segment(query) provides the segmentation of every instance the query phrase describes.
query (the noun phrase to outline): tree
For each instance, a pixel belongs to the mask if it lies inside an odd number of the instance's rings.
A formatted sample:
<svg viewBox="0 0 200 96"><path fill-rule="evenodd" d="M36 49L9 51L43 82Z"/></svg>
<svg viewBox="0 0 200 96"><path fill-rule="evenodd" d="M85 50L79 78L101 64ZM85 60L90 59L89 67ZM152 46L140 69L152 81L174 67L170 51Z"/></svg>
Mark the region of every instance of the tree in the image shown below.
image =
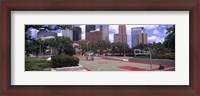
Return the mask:
<svg viewBox="0 0 200 96"><path fill-rule="evenodd" d="M107 50L108 50L108 48L112 47L110 46L110 42L109 41L101 40L99 41L98 41L92 45L95 47L93 48L95 51L99 50L101 55L102 54L105 53L102 51Z"/></svg>
<svg viewBox="0 0 200 96"><path fill-rule="evenodd" d="M29 28L33 28L39 30L42 28L45 28L45 25L25 25L25 31L26 33Z"/></svg>
<svg viewBox="0 0 200 96"><path fill-rule="evenodd" d="M25 31L26 33L28 29L31 28L31 27L40 31L45 30L52 30L63 29L67 29L65 28L70 29L72 29L72 25L25 25Z"/></svg>
<svg viewBox="0 0 200 96"><path fill-rule="evenodd" d="M74 49L72 44L73 42L69 39L71 38L65 37L55 37L57 38L47 39L46 41L49 46L55 48L57 50L58 54L65 53L67 55L71 55L75 54L75 49Z"/></svg>
<svg viewBox="0 0 200 96"><path fill-rule="evenodd" d="M170 52L175 52L175 25L172 26L168 28L166 28L167 32L166 33L167 35L164 42L164 45L172 51Z"/></svg>
<svg viewBox="0 0 200 96"><path fill-rule="evenodd" d="M33 40L26 40L25 43L25 47L26 55L29 56L29 54L35 54L38 58L40 47L40 45L37 41Z"/></svg>
<svg viewBox="0 0 200 96"><path fill-rule="evenodd" d="M84 54L87 50L87 45L85 44L80 44L80 46L82 50L83 53L84 51Z"/></svg>
<svg viewBox="0 0 200 96"><path fill-rule="evenodd" d="M114 53L120 53L121 56L123 52L124 53L125 50L126 52L129 48L128 44L117 42L118 43L114 43L110 44L112 45L112 52L114 56Z"/></svg>

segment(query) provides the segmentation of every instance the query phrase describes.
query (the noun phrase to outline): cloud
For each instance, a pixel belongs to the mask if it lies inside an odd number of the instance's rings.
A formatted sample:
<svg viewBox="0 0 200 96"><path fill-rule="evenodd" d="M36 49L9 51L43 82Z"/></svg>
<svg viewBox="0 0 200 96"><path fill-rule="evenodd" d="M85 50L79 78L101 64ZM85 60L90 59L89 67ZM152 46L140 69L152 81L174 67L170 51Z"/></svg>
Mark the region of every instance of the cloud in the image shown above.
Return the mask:
<svg viewBox="0 0 200 96"><path fill-rule="evenodd" d="M109 40L111 43L114 42L114 34L109 34Z"/></svg>
<svg viewBox="0 0 200 96"><path fill-rule="evenodd" d="M166 35L167 31L165 28L163 31Z"/></svg>
<svg viewBox="0 0 200 96"><path fill-rule="evenodd" d="M118 25L109 25L109 34L118 34Z"/></svg>
<svg viewBox="0 0 200 96"><path fill-rule="evenodd" d="M163 43L165 39L164 37L158 40L160 41L157 41Z"/></svg>
<svg viewBox="0 0 200 96"><path fill-rule="evenodd" d="M155 41L157 38L157 36L152 36L147 38L149 39L147 40L151 41Z"/></svg>
<svg viewBox="0 0 200 96"><path fill-rule="evenodd" d="M147 43L153 43L153 42L157 43L161 42L159 43L163 43L164 41L164 37L161 37L153 35L154 36L151 36L147 38L149 42Z"/></svg>
<svg viewBox="0 0 200 96"><path fill-rule="evenodd" d="M62 33L57 33L57 36L62 36Z"/></svg>
<svg viewBox="0 0 200 96"><path fill-rule="evenodd" d="M160 35L160 32L158 30L154 30L153 33L155 35Z"/></svg>
<svg viewBox="0 0 200 96"><path fill-rule="evenodd" d="M143 27L146 29L155 29L159 27L159 25L147 25Z"/></svg>

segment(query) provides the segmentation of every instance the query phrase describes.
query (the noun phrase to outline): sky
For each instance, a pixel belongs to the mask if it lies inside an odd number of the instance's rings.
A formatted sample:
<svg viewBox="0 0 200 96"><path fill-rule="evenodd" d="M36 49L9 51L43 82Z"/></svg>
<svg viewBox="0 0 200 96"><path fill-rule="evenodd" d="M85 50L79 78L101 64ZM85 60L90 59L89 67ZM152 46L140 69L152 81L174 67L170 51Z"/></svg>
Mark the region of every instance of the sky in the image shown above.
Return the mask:
<svg viewBox="0 0 200 96"><path fill-rule="evenodd" d="M173 25L167 24L163 24L161 25L126 25L127 41L128 45L131 46L131 28L136 27L144 27L144 29L147 34L148 43L152 43L154 42L158 43L159 42L163 43L164 42L164 38L167 36L166 32L167 32L166 28L168 28ZM110 42L114 42L114 34L118 34L118 25L109 25L109 40ZM80 25L81 29L82 29L82 33L81 38L84 39L85 39L85 25ZM99 30L98 26L96 29L97 30Z"/></svg>
<svg viewBox="0 0 200 96"><path fill-rule="evenodd" d="M168 28L173 25L167 24L161 24L159 25L126 25L127 41L128 45L131 46L131 28L138 27L144 27L144 29L147 34L148 43L153 43L153 42L157 43L159 42L163 43L164 42L164 38L167 36L166 32L167 32L166 28ZM114 42L114 34L118 34L118 25L109 25L109 40L110 42ZM80 26L82 31L81 34L81 39L85 39L85 25L79 25L79 28ZM53 32L59 33L58 34L58 36L62 36L61 29L59 29ZM99 26L96 26L96 30L99 30Z"/></svg>

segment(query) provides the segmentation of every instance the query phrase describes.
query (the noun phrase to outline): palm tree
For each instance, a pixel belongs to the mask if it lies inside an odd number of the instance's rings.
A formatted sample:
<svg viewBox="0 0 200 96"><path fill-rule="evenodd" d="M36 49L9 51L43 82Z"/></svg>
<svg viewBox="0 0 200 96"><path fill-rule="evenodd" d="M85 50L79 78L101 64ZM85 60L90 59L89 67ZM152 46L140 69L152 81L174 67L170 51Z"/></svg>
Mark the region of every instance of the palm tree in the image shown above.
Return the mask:
<svg viewBox="0 0 200 96"><path fill-rule="evenodd" d="M167 30L166 34L168 34L165 39L164 44L165 46L171 50L171 52L175 52L175 25L172 26L166 29Z"/></svg>

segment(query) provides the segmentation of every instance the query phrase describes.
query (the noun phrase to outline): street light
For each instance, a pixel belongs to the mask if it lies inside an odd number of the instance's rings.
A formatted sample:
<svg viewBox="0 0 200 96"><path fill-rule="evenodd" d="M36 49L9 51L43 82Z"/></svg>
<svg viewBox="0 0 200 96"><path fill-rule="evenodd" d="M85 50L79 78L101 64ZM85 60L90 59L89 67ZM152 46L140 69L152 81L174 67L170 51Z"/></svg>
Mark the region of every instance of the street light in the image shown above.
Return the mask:
<svg viewBox="0 0 200 96"><path fill-rule="evenodd" d="M88 41L87 44L87 53L88 51L88 45L90 41Z"/></svg>
<svg viewBox="0 0 200 96"><path fill-rule="evenodd" d="M150 59L150 70L152 70L152 55L151 50L152 49L148 48L149 49Z"/></svg>
<svg viewBox="0 0 200 96"><path fill-rule="evenodd" d="M90 53L91 51L91 43L90 45Z"/></svg>
<svg viewBox="0 0 200 96"><path fill-rule="evenodd" d="M125 56L125 44L123 38L124 40L123 36L124 38L124 34L122 34L122 42L124 49L123 47L124 51L124 58Z"/></svg>
<svg viewBox="0 0 200 96"><path fill-rule="evenodd" d="M124 45L124 58L126 56L125 53L125 42Z"/></svg>

